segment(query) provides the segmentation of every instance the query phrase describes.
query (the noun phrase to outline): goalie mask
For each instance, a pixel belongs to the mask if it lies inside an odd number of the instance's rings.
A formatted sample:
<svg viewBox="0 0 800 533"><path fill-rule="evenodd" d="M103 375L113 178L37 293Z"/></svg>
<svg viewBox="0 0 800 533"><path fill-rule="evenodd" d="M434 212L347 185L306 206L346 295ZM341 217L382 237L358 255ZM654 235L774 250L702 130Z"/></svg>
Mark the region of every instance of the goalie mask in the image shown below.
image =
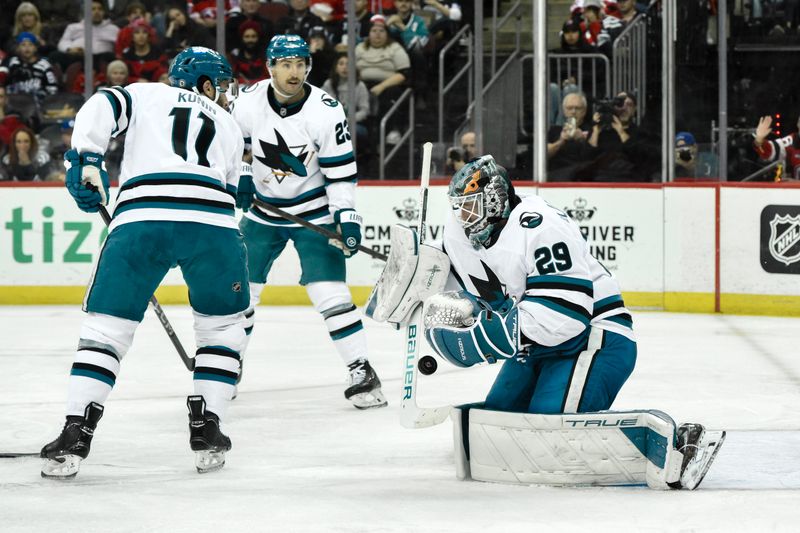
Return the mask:
<svg viewBox="0 0 800 533"><path fill-rule="evenodd" d="M512 202L515 198L513 187L504 168L496 163L491 155L485 155L468 163L453 176L448 189L448 197L455 216L463 228L472 246L477 249L482 246L488 248L493 244L513 208Z"/></svg>

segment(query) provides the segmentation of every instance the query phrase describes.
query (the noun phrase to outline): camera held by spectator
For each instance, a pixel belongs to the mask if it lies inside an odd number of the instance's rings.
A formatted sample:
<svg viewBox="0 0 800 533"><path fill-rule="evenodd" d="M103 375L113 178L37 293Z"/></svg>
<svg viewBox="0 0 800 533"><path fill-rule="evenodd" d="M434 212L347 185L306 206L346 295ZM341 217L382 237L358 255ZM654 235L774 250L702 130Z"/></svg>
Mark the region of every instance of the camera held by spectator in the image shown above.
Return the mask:
<svg viewBox="0 0 800 533"><path fill-rule="evenodd" d="M454 173L458 171L465 165L465 156L464 151L461 147L453 146L447 149L447 168L448 170L452 168Z"/></svg>
<svg viewBox="0 0 800 533"><path fill-rule="evenodd" d="M612 128L613 118L615 116L619 116L624 108L626 96L618 96L612 99L595 100L595 111L599 116L597 122L601 129L602 130L608 130Z"/></svg>
<svg viewBox="0 0 800 533"><path fill-rule="evenodd" d="M680 132L676 135L675 142L675 177L696 177L696 172L697 151L698 149L697 144L693 134L686 132Z"/></svg>

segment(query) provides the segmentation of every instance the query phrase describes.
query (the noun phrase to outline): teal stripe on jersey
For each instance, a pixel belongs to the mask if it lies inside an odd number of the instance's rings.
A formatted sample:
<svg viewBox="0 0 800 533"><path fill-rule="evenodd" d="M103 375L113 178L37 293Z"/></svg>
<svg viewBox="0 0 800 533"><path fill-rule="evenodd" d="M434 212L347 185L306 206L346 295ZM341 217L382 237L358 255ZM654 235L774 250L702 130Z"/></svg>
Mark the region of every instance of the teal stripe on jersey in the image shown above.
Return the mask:
<svg viewBox="0 0 800 533"><path fill-rule="evenodd" d="M234 207L226 208L216 207L194 203L181 203L166 201L145 201L120 205L115 210L114 215L133 209L153 208L162 209L187 210L200 211L231 216L234 216L235 212Z"/></svg>
<svg viewBox="0 0 800 533"><path fill-rule="evenodd" d="M256 191L257 198L262 201L279 207L284 207L298 205L308 199L316 199L313 197L322 197L326 195L326 191L325 187L317 187L291 198L279 198L267 197Z"/></svg>
<svg viewBox="0 0 800 533"><path fill-rule="evenodd" d="M632 321L628 320L624 318L620 315L612 315L614 316L605 317L601 320L607 320L621 325L631 329L633 325Z"/></svg>
<svg viewBox="0 0 800 533"><path fill-rule="evenodd" d="M236 378L231 378L224 376L214 374L204 373L199 373L195 372L193 379L196 380L202 380L215 381L232 385L236 385Z"/></svg>
<svg viewBox="0 0 800 533"><path fill-rule="evenodd" d="M363 325L360 320L350 325L336 330L334 330L329 332L330 336L332 340L339 340L343 338L347 337L363 329Z"/></svg>
<svg viewBox="0 0 800 533"><path fill-rule="evenodd" d="M321 166L329 166L344 162L352 162L353 158L353 152L349 152L340 156L328 157L318 157Z"/></svg>
<svg viewBox="0 0 800 533"><path fill-rule="evenodd" d="M238 191L238 187L231 184L226 184L226 191L231 194L235 195L237 192Z"/></svg>
<svg viewBox="0 0 800 533"><path fill-rule="evenodd" d="M536 276L528 277L526 281L528 285L539 283L555 283L572 285L589 289L593 289L593 284L591 280L564 276L552 275L540 275Z"/></svg>
<svg viewBox="0 0 800 533"><path fill-rule="evenodd" d="M105 383L112 387L115 385L115 381L109 377L99 373L84 369L79 369L73 368L70 373L72 375L85 377L97 380Z"/></svg>
<svg viewBox="0 0 800 533"><path fill-rule="evenodd" d="M539 304L551 310L580 322L585 325L590 324L590 317L563 306L548 299L532 296L525 295L522 300Z"/></svg>
<svg viewBox="0 0 800 533"><path fill-rule="evenodd" d="M223 184L217 179L205 175L190 173L168 172L159 172L147 174L137 176L128 180L123 184L123 188L130 188L134 185L141 184L145 184L149 181L155 181L167 179L174 180L186 181L186 185L192 185L193 182L213 185L223 191Z"/></svg>
<svg viewBox="0 0 800 533"><path fill-rule="evenodd" d="M613 295L602 299L594 303L595 310L596 309L600 308L608 304L616 302L623 302L621 295L617 294L618 295Z"/></svg>
<svg viewBox="0 0 800 533"><path fill-rule="evenodd" d="M120 104L116 98L113 94L106 90L100 89L99 93L100 92L106 96L112 107L114 114L115 125L112 134L116 133L118 130L118 124L121 114Z"/></svg>

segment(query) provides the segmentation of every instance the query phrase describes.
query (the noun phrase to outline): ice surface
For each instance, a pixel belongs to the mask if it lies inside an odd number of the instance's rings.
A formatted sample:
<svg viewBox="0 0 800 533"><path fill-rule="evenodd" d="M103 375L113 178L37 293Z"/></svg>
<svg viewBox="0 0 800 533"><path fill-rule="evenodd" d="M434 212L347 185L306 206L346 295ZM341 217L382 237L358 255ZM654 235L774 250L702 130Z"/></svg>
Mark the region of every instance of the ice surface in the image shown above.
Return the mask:
<svg viewBox="0 0 800 533"><path fill-rule="evenodd" d="M658 492L643 488L560 488L510 486L455 480L450 422L429 429L407 430L398 425L403 343L401 334L365 318L373 365L382 379L390 407L358 412L343 398L347 372L327 336L322 320L310 307L260 307L239 397L232 405L224 428L234 444L223 471L198 476L188 444L186 396L192 392L191 379L152 313L142 322L97 430L92 452L74 481L41 480L39 458L0 459L0 532L219 531L443 532L574 531L798 531L800 515L800 320L787 318L649 313L634 314L640 349L637 369L618 397L614 409L659 408L680 422L695 421L730 433L703 485L696 492ZM83 314L75 306L63 307L0 307L0 452L35 452L61 430L67 378ZM481 400L498 368L457 369L442 362L433 377L420 376L420 403L425 406ZM164 307L188 352L194 349L190 310L180 305Z"/></svg>

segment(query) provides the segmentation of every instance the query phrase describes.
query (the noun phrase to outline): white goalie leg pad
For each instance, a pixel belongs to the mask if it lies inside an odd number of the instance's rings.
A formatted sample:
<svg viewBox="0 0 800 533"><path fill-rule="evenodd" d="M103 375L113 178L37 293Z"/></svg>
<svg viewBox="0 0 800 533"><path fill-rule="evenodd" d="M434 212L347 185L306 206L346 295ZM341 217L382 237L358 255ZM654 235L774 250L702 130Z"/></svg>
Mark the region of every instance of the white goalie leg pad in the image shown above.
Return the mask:
<svg viewBox="0 0 800 533"><path fill-rule="evenodd" d="M366 315L379 322L388 322L403 326L407 324L411 313L417 304L434 294L441 292L444 288L449 274L450 264L449 259L445 253L438 249L428 245L420 245L416 229L397 224L391 228L391 250L384 269L367 301Z"/></svg>
<svg viewBox="0 0 800 533"><path fill-rule="evenodd" d="M668 415L656 410L545 415L469 409L468 422L462 408L453 410L456 471L459 478L502 483L556 485L560 486L645 484L654 489L670 489L668 484L679 480L683 455L675 449L675 423Z"/></svg>

